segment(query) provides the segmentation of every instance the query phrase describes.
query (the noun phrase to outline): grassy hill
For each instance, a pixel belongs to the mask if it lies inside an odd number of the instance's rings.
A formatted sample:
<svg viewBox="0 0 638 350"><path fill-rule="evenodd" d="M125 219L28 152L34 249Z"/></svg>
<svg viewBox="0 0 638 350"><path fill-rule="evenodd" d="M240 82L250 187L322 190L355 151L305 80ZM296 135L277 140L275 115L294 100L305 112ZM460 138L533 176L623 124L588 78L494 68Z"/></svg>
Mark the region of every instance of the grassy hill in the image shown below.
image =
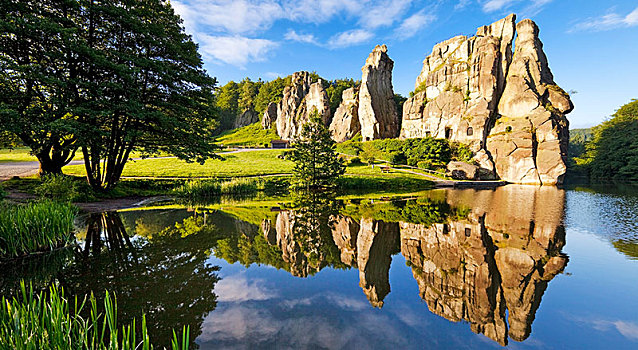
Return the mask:
<svg viewBox="0 0 638 350"><path fill-rule="evenodd" d="M225 145L223 146L243 146L266 147L270 147L270 141L280 139L274 129L263 129L260 123L259 122L240 128L227 131L219 135L214 143Z"/></svg>

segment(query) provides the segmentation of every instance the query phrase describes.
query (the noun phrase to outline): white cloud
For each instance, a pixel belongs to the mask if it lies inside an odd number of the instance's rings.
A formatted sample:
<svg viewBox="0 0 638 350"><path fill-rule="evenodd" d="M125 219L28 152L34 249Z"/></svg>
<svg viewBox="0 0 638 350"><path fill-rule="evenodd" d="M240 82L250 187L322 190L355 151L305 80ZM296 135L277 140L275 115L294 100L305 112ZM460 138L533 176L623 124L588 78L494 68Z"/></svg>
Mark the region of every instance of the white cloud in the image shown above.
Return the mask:
<svg viewBox="0 0 638 350"><path fill-rule="evenodd" d="M269 290L264 286L265 280L258 279L248 280L245 274L238 274L222 278L216 285L215 290L218 297L218 301L225 302L240 302L252 300L266 300L276 297L275 293Z"/></svg>
<svg viewBox="0 0 638 350"><path fill-rule="evenodd" d="M340 48L352 46L364 43L371 39L374 35L372 33L366 30L360 29L355 29L340 33L334 36L330 39L328 43L331 48Z"/></svg>
<svg viewBox="0 0 638 350"><path fill-rule="evenodd" d="M534 16L540 12L542 10L544 6L552 2L554 0L532 0L530 4L522 10L520 12L521 17L526 17L528 18Z"/></svg>
<svg viewBox="0 0 638 350"><path fill-rule="evenodd" d="M248 62L255 62L264 61L271 50L277 47L278 43L265 39L255 39L239 36L213 36L205 34L196 34L195 38L200 44L200 51L204 58L237 66L243 69Z"/></svg>
<svg viewBox="0 0 638 350"><path fill-rule="evenodd" d="M383 1L371 2L375 5L369 5L361 12L361 16L358 23L363 27L372 29L384 26L388 26L398 21L410 6L413 0L387 0Z"/></svg>
<svg viewBox="0 0 638 350"><path fill-rule="evenodd" d="M587 19L580 23L576 24L571 31L580 31L584 30L599 31L609 30L614 28L638 26L638 7L625 16L615 13L609 13L603 16Z"/></svg>
<svg viewBox="0 0 638 350"><path fill-rule="evenodd" d="M472 1L473 0L459 0L457 4L456 4L454 8L455 10L459 10L463 9L469 5Z"/></svg>
<svg viewBox="0 0 638 350"><path fill-rule="evenodd" d="M424 9L405 19L401 24L395 31L396 36L402 39L406 39L411 37L434 21L436 18L436 16L430 14L426 14Z"/></svg>
<svg viewBox="0 0 638 350"><path fill-rule="evenodd" d="M504 10L517 0L489 0L484 2L483 1L482 7L484 12L492 12Z"/></svg>
<svg viewBox="0 0 638 350"><path fill-rule="evenodd" d="M355 0L286 0L284 6L286 13L286 17L294 21L314 23L322 23L327 21L338 14L353 15L359 13L363 10L365 1Z"/></svg>
<svg viewBox="0 0 638 350"><path fill-rule="evenodd" d="M202 0L181 0L171 2L177 13L184 18L186 28L192 32L206 30L221 31L233 34L239 34L254 33L271 27L274 22L279 19L285 17L285 11L277 2L270 0L263 1L245 0L220 0L216 1Z"/></svg>
<svg viewBox="0 0 638 350"><path fill-rule="evenodd" d="M284 38L287 40L295 41L304 43L308 43L318 45L318 43L316 37L312 34L304 34L298 33L294 30L290 30L285 34Z"/></svg>

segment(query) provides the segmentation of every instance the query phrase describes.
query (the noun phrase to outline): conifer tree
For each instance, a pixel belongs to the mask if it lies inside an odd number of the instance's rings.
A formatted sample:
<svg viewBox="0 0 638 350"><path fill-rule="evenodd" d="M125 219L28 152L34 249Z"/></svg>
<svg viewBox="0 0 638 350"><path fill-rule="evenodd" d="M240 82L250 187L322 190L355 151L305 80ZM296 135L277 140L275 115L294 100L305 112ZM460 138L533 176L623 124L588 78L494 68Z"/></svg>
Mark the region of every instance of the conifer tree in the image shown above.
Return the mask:
<svg viewBox="0 0 638 350"><path fill-rule="evenodd" d="M345 166L342 160L338 156L336 152L336 142L332 140L330 132L323 122L316 109L311 115L309 122L303 126L300 136L294 143L295 148L291 155L291 159L296 163L293 172L297 181L298 185L308 188L316 189L330 187L334 187L339 176L345 174Z"/></svg>

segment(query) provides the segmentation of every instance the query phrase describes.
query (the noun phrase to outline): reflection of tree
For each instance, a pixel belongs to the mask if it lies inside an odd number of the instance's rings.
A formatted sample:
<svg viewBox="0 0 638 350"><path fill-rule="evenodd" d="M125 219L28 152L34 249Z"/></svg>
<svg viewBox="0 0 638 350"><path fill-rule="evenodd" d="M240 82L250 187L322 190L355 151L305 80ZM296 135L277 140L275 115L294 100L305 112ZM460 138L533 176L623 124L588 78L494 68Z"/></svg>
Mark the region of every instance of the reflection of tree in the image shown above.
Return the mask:
<svg viewBox="0 0 638 350"><path fill-rule="evenodd" d="M168 347L172 330L188 325L191 331L191 342L199 335L203 318L216 307L216 296L212 291L218 279L216 272L220 268L207 264L208 253L218 237L211 226L205 225L203 215L191 217L154 235L151 242L138 236L133 241L127 234L118 213L91 214L88 220L87 236L77 262L65 270L60 279L67 290L72 294L84 294L92 291L97 295L104 295L105 288L117 294L121 322L127 322L134 317L139 318L142 313L146 313L150 336L158 344Z"/></svg>
<svg viewBox="0 0 638 350"><path fill-rule="evenodd" d="M12 297L18 295L20 290L20 279L31 283L35 290L45 290L54 282L56 274L60 271L72 260L73 252L71 248L64 248L40 255L24 258L19 261L11 263L0 264L0 268L2 271L0 278L0 296Z"/></svg>

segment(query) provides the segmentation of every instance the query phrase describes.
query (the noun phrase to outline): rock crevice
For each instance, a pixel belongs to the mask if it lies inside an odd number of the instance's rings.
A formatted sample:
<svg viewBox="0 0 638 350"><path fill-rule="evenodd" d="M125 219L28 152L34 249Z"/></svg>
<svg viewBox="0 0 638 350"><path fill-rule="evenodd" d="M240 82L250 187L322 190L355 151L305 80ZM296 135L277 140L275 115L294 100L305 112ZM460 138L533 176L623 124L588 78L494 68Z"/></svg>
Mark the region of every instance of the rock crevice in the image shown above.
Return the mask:
<svg viewBox="0 0 638 350"><path fill-rule="evenodd" d="M568 95L554 83L540 39L538 26L528 18L517 23L513 14L490 25L478 28L475 37L458 36L435 45L431 53L424 61L422 70L416 81L414 95L404 103L400 138L428 137L443 138L468 144L476 154L475 160L484 176L490 174L512 183L535 184L560 184L565 173L568 141L568 122L565 115L574 109Z"/></svg>

